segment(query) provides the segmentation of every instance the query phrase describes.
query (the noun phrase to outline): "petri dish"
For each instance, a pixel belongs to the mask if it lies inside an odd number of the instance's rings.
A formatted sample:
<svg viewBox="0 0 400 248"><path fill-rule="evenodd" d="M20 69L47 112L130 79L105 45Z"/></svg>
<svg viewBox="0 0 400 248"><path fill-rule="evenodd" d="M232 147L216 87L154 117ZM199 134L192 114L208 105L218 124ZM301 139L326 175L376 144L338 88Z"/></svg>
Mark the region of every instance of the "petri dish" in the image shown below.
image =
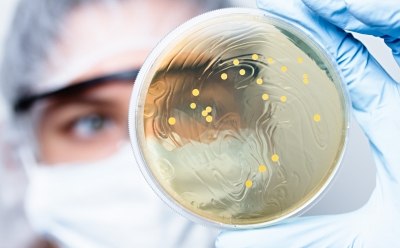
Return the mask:
<svg viewBox="0 0 400 248"><path fill-rule="evenodd" d="M130 103L129 130L135 157L145 178L153 189L165 202L179 213L196 222L230 228L250 228L266 226L302 212L319 198L332 180L338 169L344 152L348 131L348 102L341 78L334 63L327 53L300 28L261 10L241 8L231 8L210 12L194 18L176 29L161 41L146 60L137 78Z"/></svg>

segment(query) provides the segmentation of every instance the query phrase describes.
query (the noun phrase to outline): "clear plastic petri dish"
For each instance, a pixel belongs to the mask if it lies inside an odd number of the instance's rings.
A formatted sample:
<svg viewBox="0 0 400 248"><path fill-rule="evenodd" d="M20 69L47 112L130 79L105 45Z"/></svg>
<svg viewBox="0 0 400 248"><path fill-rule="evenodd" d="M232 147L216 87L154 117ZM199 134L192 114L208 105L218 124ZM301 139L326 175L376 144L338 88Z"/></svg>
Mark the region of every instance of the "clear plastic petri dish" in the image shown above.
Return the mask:
<svg viewBox="0 0 400 248"><path fill-rule="evenodd" d="M260 10L240 8L231 8L210 12L197 17L180 26L161 41L146 60L137 78L130 103L129 130L135 157L145 178L158 196L179 213L196 222L230 228L250 228L266 226L302 212L320 197L337 172L344 152L348 131L348 99L339 74L333 61L321 47L301 30L282 19Z"/></svg>

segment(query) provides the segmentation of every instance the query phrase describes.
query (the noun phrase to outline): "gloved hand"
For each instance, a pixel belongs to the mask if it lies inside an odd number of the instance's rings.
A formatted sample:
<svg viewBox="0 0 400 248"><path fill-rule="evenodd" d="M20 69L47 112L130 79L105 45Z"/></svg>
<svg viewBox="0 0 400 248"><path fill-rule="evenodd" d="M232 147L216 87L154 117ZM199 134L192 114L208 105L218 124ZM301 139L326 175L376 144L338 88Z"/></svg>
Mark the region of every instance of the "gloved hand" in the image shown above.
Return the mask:
<svg viewBox="0 0 400 248"><path fill-rule="evenodd" d="M283 1L262 0L258 1L259 7L287 19L293 24L305 28L311 37L317 40L330 55L336 59L347 86L351 99L354 114L368 138L373 152L377 168L376 188L366 205L357 211L339 215L304 217L292 218L282 223L267 228L239 231L226 231L221 233L216 242L217 247L337 247L400 247L400 86L385 71L361 43L343 30L353 31L382 37L391 49L396 61L400 65L400 2L396 0L336 0L332 1L310 0L289 0Z"/></svg>

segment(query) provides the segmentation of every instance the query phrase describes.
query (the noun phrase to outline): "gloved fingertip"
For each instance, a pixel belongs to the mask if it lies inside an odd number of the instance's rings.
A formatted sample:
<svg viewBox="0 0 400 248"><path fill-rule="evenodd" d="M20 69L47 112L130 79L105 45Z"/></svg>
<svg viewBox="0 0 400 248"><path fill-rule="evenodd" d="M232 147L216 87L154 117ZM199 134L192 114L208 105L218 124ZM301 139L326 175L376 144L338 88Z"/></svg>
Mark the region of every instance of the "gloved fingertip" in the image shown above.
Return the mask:
<svg viewBox="0 0 400 248"><path fill-rule="evenodd" d="M357 1L351 0L343 0L344 3L346 7L350 10L357 10L357 8L362 8L360 7L367 6L368 8L369 3L367 3L371 1L366 0L360 1L362 2L355 0Z"/></svg>
<svg viewBox="0 0 400 248"><path fill-rule="evenodd" d="M215 246L216 248L231 247L231 244L229 242L229 232L224 231L220 233L216 239L215 244Z"/></svg>
<svg viewBox="0 0 400 248"><path fill-rule="evenodd" d="M305 5L310 9L316 12L318 12L326 6L326 2L322 1L314 0L301 0L304 4Z"/></svg>
<svg viewBox="0 0 400 248"><path fill-rule="evenodd" d="M219 248L223 248L246 247L253 247L257 244L261 244L266 242L260 238L256 237L261 237L266 235L268 231L268 229L249 229L247 230L236 230L224 231L220 233L216 239L215 243L215 247Z"/></svg>
<svg viewBox="0 0 400 248"><path fill-rule="evenodd" d="M360 13L362 18L363 14L361 13L365 11L361 9L366 5L369 6L366 3L367 0L362 1L363 4L358 3L357 1L349 0L343 0L344 3L346 8L353 16L358 17L356 16L360 17ZM370 11L369 12L368 10L369 14L371 14Z"/></svg>
<svg viewBox="0 0 400 248"><path fill-rule="evenodd" d="M258 8L260 8L260 9L269 11L274 12L275 8L276 10L275 3L273 1L263 0L257 0L256 3Z"/></svg>
<svg viewBox="0 0 400 248"><path fill-rule="evenodd" d="M264 3L265 5L265 2L260 0L256 0L256 6L261 9L263 9Z"/></svg>
<svg viewBox="0 0 400 248"><path fill-rule="evenodd" d="M320 7L321 1L315 0L302 0L302 2L306 5L310 7L317 8L318 8L319 5Z"/></svg>

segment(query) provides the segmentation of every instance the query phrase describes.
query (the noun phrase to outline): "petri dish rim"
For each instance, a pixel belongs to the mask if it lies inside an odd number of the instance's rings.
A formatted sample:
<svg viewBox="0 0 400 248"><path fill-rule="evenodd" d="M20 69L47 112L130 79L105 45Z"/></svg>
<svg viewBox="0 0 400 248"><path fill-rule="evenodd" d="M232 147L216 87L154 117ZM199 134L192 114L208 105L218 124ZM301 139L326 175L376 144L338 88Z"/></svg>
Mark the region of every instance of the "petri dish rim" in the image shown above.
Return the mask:
<svg viewBox="0 0 400 248"><path fill-rule="evenodd" d="M239 7L237 8L226 8L207 12L191 19L179 26L162 39L152 51L145 61L136 79L135 85L132 91L129 108L128 123L128 129L134 156L140 170L148 184L161 200L176 212L182 216L196 223L204 225L209 225L220 228L237 229L245 229L266 227L275 224L291 217L301 215L318 202L328 190L337 174L344 156L348 140L350 118L349 105L349 96L341 75L333 58L324 50L322 45L307 32L303 27L280 16L258 9L246 8ZM158 182L152 171L147 165L145 157L141 149L142 145L140 140L145 136L143 123L139 122L144 118L143 112L144 108L145 94L142 92L147 92L149 85L145 85L145 80L154 63L162 52L177 38L184 34L197 24L208 20L214 18L230 15L233 14L247 14L262 17L269 23L283 29L300 38L318 54L327 65L330 72L332 72L333 81L340 83L335 85L342 98L344 117L344 131L342 148L337 157L336 165L322 186L306 201L298 208L290 212L270 221L260 223L248 224L231 224L223 223L208 219L192 212L179 204Z"/></svg>

